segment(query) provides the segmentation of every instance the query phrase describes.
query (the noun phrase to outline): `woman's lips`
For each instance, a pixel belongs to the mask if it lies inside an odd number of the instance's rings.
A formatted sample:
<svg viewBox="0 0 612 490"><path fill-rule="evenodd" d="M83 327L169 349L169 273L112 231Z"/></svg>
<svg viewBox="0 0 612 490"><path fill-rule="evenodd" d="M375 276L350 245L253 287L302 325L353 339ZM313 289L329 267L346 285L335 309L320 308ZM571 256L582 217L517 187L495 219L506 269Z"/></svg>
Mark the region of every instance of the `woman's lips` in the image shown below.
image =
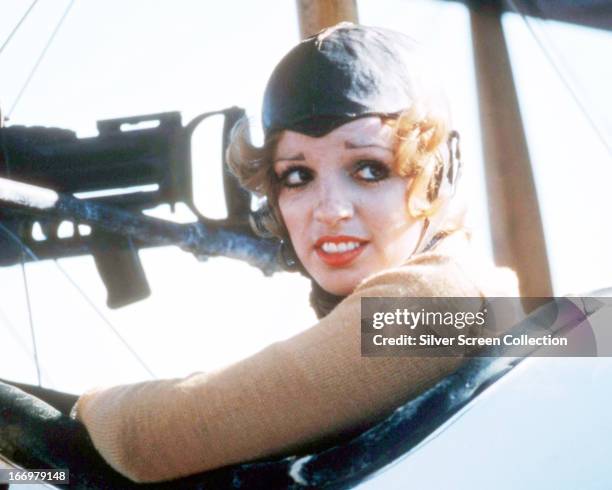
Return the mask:
<svg viewBox="0 0 612 490"><path fill-rule="evenodd" d="M328 265L334 267L343 267L354 261L363 251L367 242L356 237L348 236L325 236L318 239L315 244L315 251L322 261Z"/></svg>

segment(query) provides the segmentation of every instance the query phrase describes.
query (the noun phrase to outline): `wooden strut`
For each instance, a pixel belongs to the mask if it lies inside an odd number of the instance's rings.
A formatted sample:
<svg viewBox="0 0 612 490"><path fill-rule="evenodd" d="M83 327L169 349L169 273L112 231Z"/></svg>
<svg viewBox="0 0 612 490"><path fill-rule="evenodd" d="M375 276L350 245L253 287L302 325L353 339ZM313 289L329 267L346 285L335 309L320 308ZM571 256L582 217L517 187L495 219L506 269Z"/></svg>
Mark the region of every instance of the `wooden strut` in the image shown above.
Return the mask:
<svg viewBox="0 0 612 490"><path fill-rule="evenodd" d="M502 9L498 2L476 2L470 7L473 45L479 100L490 224L495 262L499 265L507 266L515 270L519 279L521 297L545 297L553 295L552 283L542 222L539 209L537 195L509 57L501 22Z"/></svg>
<svg viewBox="0 0 612 490"><path fill-rule="evenodd" d="M94 226L108 232L127 236L151 245L176 245L202 259L211 256L224 256L244 261L258 268L268 275L281 270L281 266L277 260L279 245L277 241L259 238L250 233L243 228L213 221L181 224L146 216L88 200L83 200L48 189L0 177L0 202L10 205L29 209L37 213L55 215L75 222Z"/></svg>
<svg viewBox="0 0 612 490"><path fill-rule="evenodd" d="M358 23L358 16L356 0L297 0L297 4L298 18L301 38L304 39L315 34L324 28L329 27L343 21Z"/></svg>

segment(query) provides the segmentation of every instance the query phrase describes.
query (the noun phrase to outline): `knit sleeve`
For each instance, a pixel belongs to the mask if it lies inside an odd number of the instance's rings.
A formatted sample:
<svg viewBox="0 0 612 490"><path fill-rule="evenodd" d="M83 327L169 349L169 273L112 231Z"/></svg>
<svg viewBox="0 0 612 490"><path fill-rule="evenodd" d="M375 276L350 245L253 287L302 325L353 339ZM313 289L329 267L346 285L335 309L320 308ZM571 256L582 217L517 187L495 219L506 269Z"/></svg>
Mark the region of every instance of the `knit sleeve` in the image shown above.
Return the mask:
<svg viewBox="0 0 612 490"><path fill-rule="evenodd" d="M457 368L462 360L455 358L362 358L360 346L360 297L365 296L412 296L418 308L418 296L479 296L479 291L463 277L459 269L447 264L393 271L376 277L365 283L316 325L294 337L271 345L253 356L217 372L206 374L195 374L186 378L155 381L91 391L80 397L77 406L77 416L86 426L96 448L115 469L136 481L157 481L171 479L226 465L303 449L323 440L354 433L384 417L399 405Z"/></svg>

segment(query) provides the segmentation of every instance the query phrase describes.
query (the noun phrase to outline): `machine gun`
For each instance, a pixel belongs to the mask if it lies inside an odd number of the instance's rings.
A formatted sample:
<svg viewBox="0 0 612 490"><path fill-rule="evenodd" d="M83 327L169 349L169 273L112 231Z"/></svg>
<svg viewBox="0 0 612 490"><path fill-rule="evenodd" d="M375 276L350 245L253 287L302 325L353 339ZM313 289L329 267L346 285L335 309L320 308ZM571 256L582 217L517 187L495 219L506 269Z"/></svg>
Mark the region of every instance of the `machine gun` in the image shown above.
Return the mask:
<svg viewBox="0 0 612 490"><path fill-rule="evenodd" d="M74 204L73 196L82 197L85 192L88 216L105 214L109 221L120 220L111 210L125 211L137 221L143 221L142 211L167 203L173 208L179 202L185 203L198 218L198 224L210 230L229 230L241 236L255 238L249 226L250 197L223 163L223 181L228 218L221 220L212 220L199 213L194 203L192 186L191 141L194 131L207 117L224 115L222 146L224 155L231 128L244 114L244 110L233 107L225 110L201 114L183 127L180 113L172 112L98 121L99 136L79 139L73 131L55 128L13 126L0 129L0 174L9 179L56 191ZM102 218L80 221L76 215L74 220L57 213L42 214L31 207L4 202L0 214L0 220L33 254L23 254L23 248L5 236L0 236L0 266L10 266L35 257L43 259L92 254L108 292L107 305L116 308L147 297L150 291L138 254L139 248L171 243L182 244L176 226L165 241L143 239L142 233L121 233L121 223L104 222ZM67 220L72 222L73 233L67 235L58 233L61 222ZM126 130L128 126L141 123L156 127ZM77 225L88 223L92 228Z"/></svg>

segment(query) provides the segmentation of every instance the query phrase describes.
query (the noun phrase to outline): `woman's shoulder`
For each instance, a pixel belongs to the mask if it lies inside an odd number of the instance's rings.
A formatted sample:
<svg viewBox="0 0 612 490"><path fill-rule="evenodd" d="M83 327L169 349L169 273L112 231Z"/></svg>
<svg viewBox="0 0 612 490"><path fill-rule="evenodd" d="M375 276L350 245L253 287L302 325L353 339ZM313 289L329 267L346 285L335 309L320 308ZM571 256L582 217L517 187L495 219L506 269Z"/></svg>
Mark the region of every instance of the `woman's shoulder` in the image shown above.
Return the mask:
<svg viewBox="0 0 612 490"><path fill-rule="evenodd" d="M508 268L495 266L489 259L475 251L471 246L468 234L459 231L441 239L431 248L425 252L416 254L400 267L389 269L368 277L356 288L355 293L361 296L371 296L454 297L474 297L519 296L518 282L515 272Z"/></svg>

